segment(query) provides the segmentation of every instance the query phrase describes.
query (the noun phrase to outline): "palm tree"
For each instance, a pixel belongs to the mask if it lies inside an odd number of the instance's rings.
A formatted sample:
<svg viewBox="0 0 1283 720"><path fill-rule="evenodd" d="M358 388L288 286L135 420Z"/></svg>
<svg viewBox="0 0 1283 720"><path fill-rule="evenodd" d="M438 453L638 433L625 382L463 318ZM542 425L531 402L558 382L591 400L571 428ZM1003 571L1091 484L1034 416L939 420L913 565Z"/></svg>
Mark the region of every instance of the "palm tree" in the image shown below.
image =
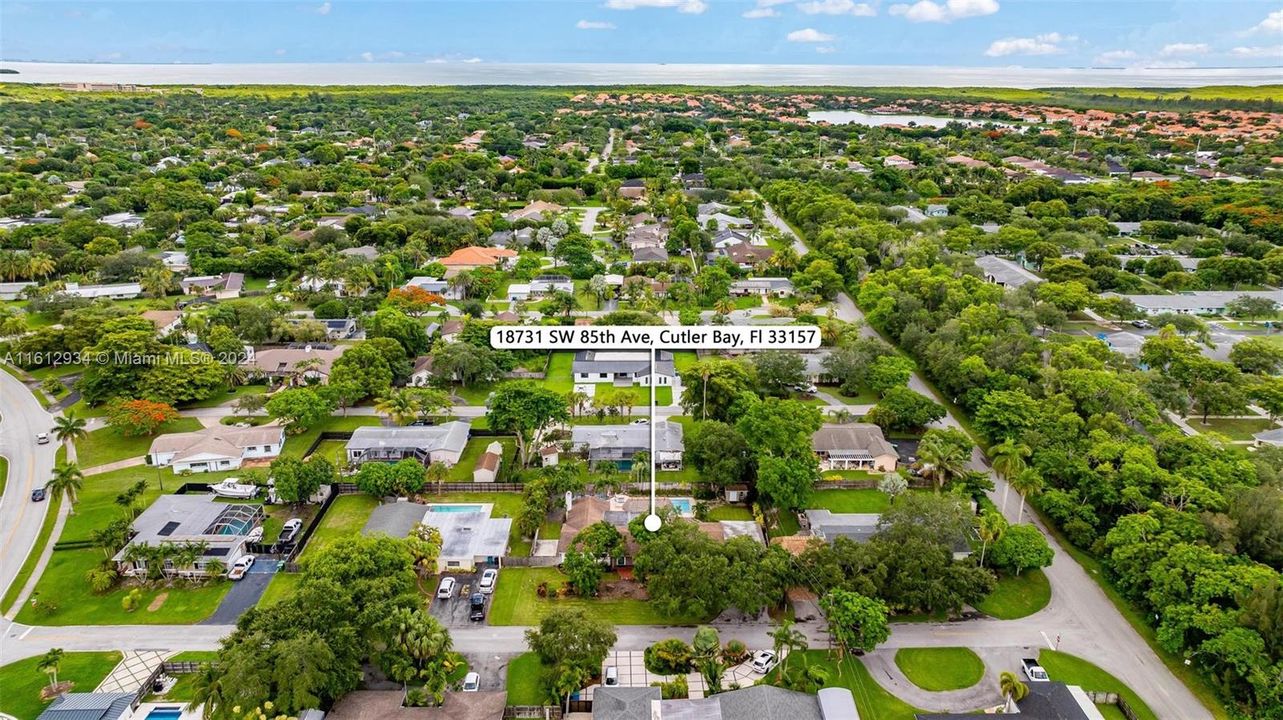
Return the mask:
<svg viewBox="0 0 1283 720"><path fill-rule="evenodd" d="M1027 469L1014 477L1010 482L1011 487L1021 495L1021 504L1018 510L1018 524L1022 521L1025 502L1028 495L1039 493L1043 486L1043 479L1037 471L1032 469Z"/></svg>
<svg viewBox="0 0 1283 720"><path fill-rule="evenodd" d="M223 703L222 673L216 663L204 664L195 675L191 691L191 699L184 708L189 711L195 711L199 709L203 718L212 718L216 707Z"/></svg>
<svg viewBox="0 0 1283 720"><path fill-rule="evenodd" d="M718 315L727 316L731 314L735 308L735 304L730 298L722 298L714 303L714 310Z"/></svg>
<svg viewBox="0 0 1283 720"><path fill-rule="evenodd" d="M66 494L74 507L76 500L76 492L83 488L84 475L75 463L62 462L58 464L54 469L52 476L45 487L55 494Z"/></svg>
<svg viewBox="0 0 1283 720"><path fill-rule="evenodd" d="M50 690L55 689L58 683L57 677L64 651L60 648L52 648L38 660L36 668L50 676Z"/></svg>
<svg viewBox="0 0 1283 720"><path fill-rule="evenodd" d="M37 253L31 255L28 259L28 273L31 278L46 278L56 270L56 264L51 258L43 254Z"/></svg>
<svg viewBox="0 0 1283 720"><path fill-rule="evenodd" d="M1009 671L1005 671L1000 674L999 681L1000 692L1006 700L1006 706L1003 712L1013 712L1015 703L1023 699L1028 694L1028 687L1013 673Z"/></svg>
<svg viewBox="0 0 1283 720"><path fill-rule="evenodd" d="M404 423L407 419L412 418L417 414L417 404L415 396L402 389L390 391L388 395L378 400L375 406L376 411L387 416L395 423L399 425Z"/></svg>
<svg viewBox="0 0 1283 720"><path fill-rule="evenodd" d="M1031 454L1031 449L1026 445L1016 443L1010 438L992 447L990 451L992 467L1009 484L1004 488L1002 509L1005 514L1009 487L1011 479L1020 474L1027 466L1027 459Z"/></svg>
<svg viewBox="0 0 1283 720"><path fill-rule="evenodd" d="M428 465L425 471L425 478L427 482L435 484L439 495L442 491L442 485L448 478L450 474L450 468L443 463L439 462L433 462Z"/></svg>
<svg viewBox="0 0 1283 720"><path fill-rule="evenodd" d="M965 450L942 435L929 432L924 437L919 447L918 456L922 466L922 474L932 479L939 493L951 480L959 475L966 469L967 457Z"/></svg>
<svg viewBox="0 0 1283 720"><path fill-rule="evenodd" d="M566 395L567 403L573 415L577 416L581 415L591 399L587 393L577 390L571 390Z"/></svg>
<svg viewBox="0 0 1283 720"><path fill-rule="evenodd" d="M784 650L791 652L796 649L807 650L809 644L805 634L795 628L792 620L785 619L769 633L773 643L773 648L776 655L782 661L787 655Z"/></svg>
<svg viewBox="0 0 1283 720"><path fill-rule="evenodd" d="M569 703L571 695L583 688L589 679L589 674L587 670L577 665L567 663L558 666L555 671L551 688L553 695L559 703L564 699L565 712L569 713Z"/></svg>
<svg viewBox="0 0 1283 720"><path fill-rule="evenodd" d="M56 417L53 431L57 440L62 443L70 443L84 439L87 435L86 427L87 423L85 419L77 417L74 411L69 411L64 415Z"/></svg>
<svg viewBox="0 0 1283 720"><path fill-rule="evenodd" d="M139 279L140 285L148 295L154 298L163 298L173 289L173 273L164 267L157 266L145 269Z"/></svg>
<svg viewBox="0 0 1283 720"><path fill-rule="evenodd" d="M977 533L982 542L982 552L980 558L980 566L984 567L987 546L998 541L1004 533L1007 526L1005 518L998 512L988 509L981 514L978 522Z"/></svg>

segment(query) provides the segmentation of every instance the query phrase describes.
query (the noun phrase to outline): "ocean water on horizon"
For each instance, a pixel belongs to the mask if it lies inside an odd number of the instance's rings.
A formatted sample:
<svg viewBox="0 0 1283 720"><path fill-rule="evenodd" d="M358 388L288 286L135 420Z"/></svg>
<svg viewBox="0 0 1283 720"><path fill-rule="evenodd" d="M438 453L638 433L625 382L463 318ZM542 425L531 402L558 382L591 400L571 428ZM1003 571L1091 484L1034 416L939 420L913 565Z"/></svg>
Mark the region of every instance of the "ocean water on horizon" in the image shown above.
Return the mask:
<svg viewBox="0 0 1283 720"><path fill-rule="evenodd" d="M491 63L330 63L176 64L44 63L0 61L0 68L16 70L17 74L0 75L0 81L28 83L93 82L106 83L232 85L483 85L574 86L640 84L807 86L929 86L946 87L979 86L1022 88L1059 87L1191 87L1222 84L1253 85L1278 83L1283 76L1281 68L1104 69L1100 68L977 68L910 66L649 64Z"/></svg>

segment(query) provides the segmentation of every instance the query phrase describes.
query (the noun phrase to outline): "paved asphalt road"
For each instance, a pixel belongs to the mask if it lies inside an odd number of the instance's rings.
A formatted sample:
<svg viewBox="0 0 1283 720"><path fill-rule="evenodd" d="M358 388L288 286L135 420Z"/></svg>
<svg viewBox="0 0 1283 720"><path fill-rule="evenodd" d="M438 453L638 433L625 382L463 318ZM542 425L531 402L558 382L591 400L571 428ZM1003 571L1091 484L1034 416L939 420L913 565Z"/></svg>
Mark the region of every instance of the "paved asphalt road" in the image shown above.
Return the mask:
<svg viewBox="0 0 1283 720"><path fill-rule="evenodd" d="M38 432L49 432L53 424L53 417L46 412L25 385L7 372L0 371L0 452L8 461L8 478L0 504L0 597L5 594L33 547L50 505L48 501L33 504L30 498L32 490L45 484L52 472L57 445L53 438L47 445L36 445L35 439Z"/></svg>

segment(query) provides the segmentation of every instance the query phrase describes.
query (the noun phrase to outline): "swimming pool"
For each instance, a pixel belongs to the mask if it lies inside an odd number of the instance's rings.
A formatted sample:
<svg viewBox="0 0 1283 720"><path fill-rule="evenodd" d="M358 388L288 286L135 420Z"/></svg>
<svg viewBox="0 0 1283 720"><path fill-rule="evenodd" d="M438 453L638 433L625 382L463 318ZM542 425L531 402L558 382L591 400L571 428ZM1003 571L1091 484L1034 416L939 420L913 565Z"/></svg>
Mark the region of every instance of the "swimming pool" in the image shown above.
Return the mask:
<svg viewBox="0 0 1283 720"><path fill-rule="evenodd" d="M484 505L429 505L428 512L454 513L475 512L482 510Z"/></svg>
<svg viewBox="0 0 1283 720"><path fill-rule="evenodd" d="M692 502L690 498L670 498L669 501L674 509L683 515L692 515Z"/></svg>
<svg viewBox="0 0 1283 720"><path fill-rule="evenodd" d="M156 707L151 710L146 717L146 720L179 720L182 715L182 711L180 707Z"/></svg>

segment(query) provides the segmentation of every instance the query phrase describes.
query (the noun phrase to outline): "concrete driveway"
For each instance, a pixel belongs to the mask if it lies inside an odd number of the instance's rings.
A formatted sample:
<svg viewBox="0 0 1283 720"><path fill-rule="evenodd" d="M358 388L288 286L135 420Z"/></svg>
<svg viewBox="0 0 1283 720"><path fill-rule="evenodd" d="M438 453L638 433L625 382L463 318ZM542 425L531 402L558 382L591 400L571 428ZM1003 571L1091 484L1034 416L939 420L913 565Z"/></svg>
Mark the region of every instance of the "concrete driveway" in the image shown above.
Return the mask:
<svg viewBox="0 0 1283 720"><path fill-rule="evenodd" d="M451 599L439 599L434 596L431 602L430 613L437 618L447 627L455 628L481 625L485 623L469 620L471 594L476 593L480 577L480 571L473 573L450 574L457 582ZM486 595L486 608L488 617L492 595Z"/></svg>

